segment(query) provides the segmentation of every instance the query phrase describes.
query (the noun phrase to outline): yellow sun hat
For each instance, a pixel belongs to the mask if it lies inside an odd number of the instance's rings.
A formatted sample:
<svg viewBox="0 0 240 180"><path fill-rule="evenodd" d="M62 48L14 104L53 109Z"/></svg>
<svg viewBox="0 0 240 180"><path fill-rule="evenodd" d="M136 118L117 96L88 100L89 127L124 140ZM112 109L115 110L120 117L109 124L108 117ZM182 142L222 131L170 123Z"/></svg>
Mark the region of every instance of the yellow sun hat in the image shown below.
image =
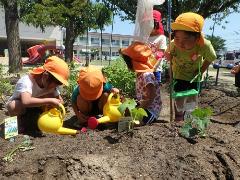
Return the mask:
<svg viewBox="0 0 240 180"><path fill-rule="evenodd" d="M171 25L171 29L175 31L176 30L181 30L186 31L197 32L201 33L201 35L198 43L201 45L205 44L204 43L204 36L202 32L203 27L204 23L204 18L200 15L196 13L190 12L186 12L188 13L183 13L178 16L175 21Z"/></svg>

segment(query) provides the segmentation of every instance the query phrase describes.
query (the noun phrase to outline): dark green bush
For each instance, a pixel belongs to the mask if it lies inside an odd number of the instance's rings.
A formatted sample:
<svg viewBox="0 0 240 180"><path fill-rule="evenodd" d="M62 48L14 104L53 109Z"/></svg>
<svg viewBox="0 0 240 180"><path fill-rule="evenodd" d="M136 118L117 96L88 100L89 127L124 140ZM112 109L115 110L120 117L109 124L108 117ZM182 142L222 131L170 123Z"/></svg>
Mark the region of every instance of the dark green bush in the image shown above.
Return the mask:
<svg viewBox="0 0 240 180"><path fill-rule="evenodd" d="M123 58L118 58L115 63L102 69L103 72L107 78L108 82L109 82L115 87L121 90L122 94L129 97L134 97L135 95L135 82L136 78L135 77L135 73L129 71L125 63L122 59Z"/></svg>

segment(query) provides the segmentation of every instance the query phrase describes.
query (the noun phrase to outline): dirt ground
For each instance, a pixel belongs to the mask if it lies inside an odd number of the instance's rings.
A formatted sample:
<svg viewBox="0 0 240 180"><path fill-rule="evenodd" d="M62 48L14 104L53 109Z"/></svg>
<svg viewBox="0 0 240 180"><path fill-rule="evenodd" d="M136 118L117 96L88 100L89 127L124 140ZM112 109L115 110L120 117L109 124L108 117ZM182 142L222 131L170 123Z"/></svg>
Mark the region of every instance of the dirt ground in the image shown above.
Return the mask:
<svg viewBox="0 0 240 180"><path fill-rule="evenodd" d="M207 132L208 136L193 143L178 135L178 128L172 123L167 122L169 119L169 97L165 87L162 88L162 95L164 107L159 121L151 125L147 126L134 128L133 133L118 133L114 126L102 128L94 131L89 130L85 133L81 133L75 136L66 136L45 134L39 137L31 137L35 149L28 151L17 151L13 162L4 162L2 159L4 155L23 141L23 135L18 135L14 143L0 138L0 179L84 179L88 180L103 179L125 180L140 179L144 180L159 179L216 179L223 180L240 179L240 98L232 82L219 81L218 86L214 86L214 79L208 83L208 88L203 90L199 99L199 103L201 107L211 106L215 114L211 117L212 122L209 127ZM68 107L66 126L70 124L76 120L71 109ZM3 108L0 113L1 118L5 117Z"/></svg>

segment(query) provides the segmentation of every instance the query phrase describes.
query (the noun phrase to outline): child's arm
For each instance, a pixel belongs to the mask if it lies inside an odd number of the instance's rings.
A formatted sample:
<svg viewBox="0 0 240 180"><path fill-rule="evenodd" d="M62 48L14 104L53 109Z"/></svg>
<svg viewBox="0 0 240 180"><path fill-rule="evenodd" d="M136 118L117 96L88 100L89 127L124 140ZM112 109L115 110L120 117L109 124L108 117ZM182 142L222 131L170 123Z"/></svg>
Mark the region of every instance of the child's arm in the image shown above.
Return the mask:
<svg viewBox="0 0 240 180"><path fill-rule="evenodd" d="M238 74L236 73L240 72L240 64L235 66L234 66L231 71L232 74Z"/></svg>
<svg viewBox="0 0 240 180"><path fill-rule="evenodd" d="M206 60L203 62L203 64L200 71L201 71L201 74L203 74L209 66L209 65L212 63Z"/></svg>
<svg viewBox="0 0 240 180"><path fill-rule="evenodd" d="M39 107L44 105L48 105L59 106L60 102L61 104L61 99L55 98L38 98L32 97L32 95L31 94L27 92L24 92L20 94L21 101L24 107Z"/></svg>

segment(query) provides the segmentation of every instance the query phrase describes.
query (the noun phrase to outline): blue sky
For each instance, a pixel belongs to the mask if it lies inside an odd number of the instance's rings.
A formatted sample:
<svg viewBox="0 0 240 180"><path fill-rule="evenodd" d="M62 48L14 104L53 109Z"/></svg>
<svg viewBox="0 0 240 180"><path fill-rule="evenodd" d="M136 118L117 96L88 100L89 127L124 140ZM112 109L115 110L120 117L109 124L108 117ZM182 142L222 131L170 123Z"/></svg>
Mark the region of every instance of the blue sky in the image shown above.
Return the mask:
<svg viewBox="0 0 240 180"><path fill-rule="evenodd" d="M240 13L234 13L226 18L225 20L226 20L230 23L225 24L226 29L222 29L221 26L215 26L215 30L214 34L215 36L219 36L226 40L227 51L228 50L239 50L240 48L240 25L239 21L240 17ZM134 30L134 23L133 25L130 21L126 21L122 22L119 17L116 17L115 20L113 32L115 34L132 35ZM204 30L204 34L210 35L212 34L212 30L211 32L210 28L213 24L213 23L210 19L206 19L205 21ZM105 32L111 32L111 26L109 26L105 28Z"/></svg>

